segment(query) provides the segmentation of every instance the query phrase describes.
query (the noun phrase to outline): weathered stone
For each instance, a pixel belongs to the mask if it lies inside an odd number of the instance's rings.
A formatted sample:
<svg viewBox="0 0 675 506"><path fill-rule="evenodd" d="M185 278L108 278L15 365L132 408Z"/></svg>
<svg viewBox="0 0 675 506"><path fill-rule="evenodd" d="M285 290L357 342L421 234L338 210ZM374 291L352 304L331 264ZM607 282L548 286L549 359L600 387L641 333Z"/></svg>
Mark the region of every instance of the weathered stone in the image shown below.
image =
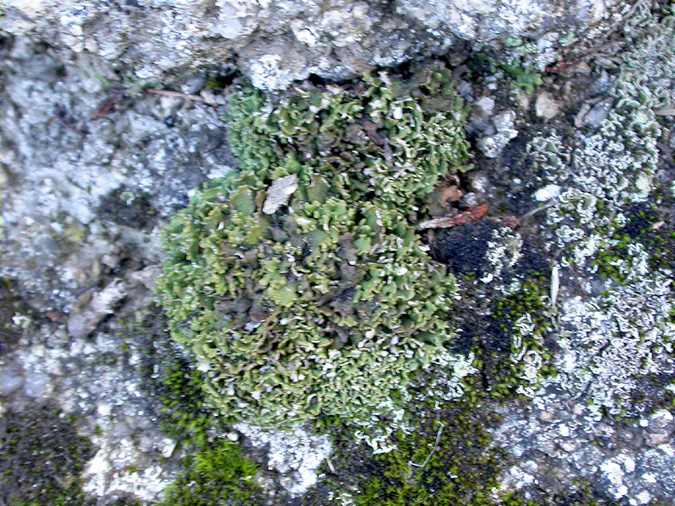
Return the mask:
<svg viewBox="0 0 675 506"><path fill-rule="evenodd" d="M535 111L538 117L540 117L549 120L559 114L561 105L550 93L546 92L539 93L535 102Z"/></svg>
<svg viewBox="0 0 675 506"><path fill-rule="evenodd" d="M117 280L112 282L101 291L94 294L90 303L74 312L68 320L67 327L69 334L74 338L82 338L92 333L101 320L113 313L115 306L127 295L127 288L121 281Z"/></svg>
<svg viewBox="0 0 675 506"><path fill-rule="evenodd" d="M482 0L472 2L403 0L370 2L338 0L269 0L258 2L227 0L204 2L149 0L119 3L67 0L61 2L16 0L6 3L0 22L0 29L15 35L28 35L50 41L51 46L81 54L92 55L112 67L129 71L137 79L145 81L163 80L166 75L179 75L197 68L216 65L224 70L231 61L240 65L257 86L274 89L287 87L291 82L313 74L332 79L349 77L376 66L399 64L412 58L443 52L463 40L499 46L506 37L539 36L552 26L561 31L579 30L608 18L610 9L620 4L617 0L565 2L558 0L529 0L521 2ZM539 50L548 51L545 44Z"/></svg>

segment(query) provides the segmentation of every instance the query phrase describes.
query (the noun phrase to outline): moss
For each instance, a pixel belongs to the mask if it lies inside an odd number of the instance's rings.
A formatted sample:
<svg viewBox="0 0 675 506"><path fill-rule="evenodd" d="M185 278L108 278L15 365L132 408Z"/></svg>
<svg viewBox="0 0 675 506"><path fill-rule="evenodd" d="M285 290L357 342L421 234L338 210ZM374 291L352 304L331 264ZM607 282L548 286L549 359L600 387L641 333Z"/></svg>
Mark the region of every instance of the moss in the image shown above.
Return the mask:
<svg viewBox="0 0 675 506"><path fill-rule="evenodd" d="M654 270L671 270L675 264L675 231L670 220L670 210L675 203L675 198L670 196L664 197L665 192L658 187L653 198L654 202L641 204L632 206L628 212L628 222L620 231L622 242L621 246L627 247L626 244L629 240L641 242L649 254L650 267Z"/></svg>
<svg viewBox="0 0 675 506"><path fill-rule="evenodd" d="M224 415L269 426L283 426L327 416L361 421L401 403L409 381L439 353L452 335L447 318L456 289L453 277L428 257L425 246L415 232L415 224L424 217L425 200L443 175L468 169L468 146L463 131L465 112L452 89L448 71L434 66L403 82L382 76L344 87L307 88L274 103L250 87L241 87L229 104L230 144L241 165L241 172L204 188L165 230L164 243L168 258L158 289L169 319L174 340L189 347L207 369L205 387L210 402ZM271 213L263 210L274 182L289 177L298 184L285 204Z"/></svg>
<svg viewBox="0 0 675 506"><path fill-rule="evenodd" d="M160 396L162 404L161 419L162 430L168 435L185 445L198 448L206 448L208 441L208 429L216 423L216 418L204 401L203 376L199 371L191 370L186 362L176 358L163 373L163 385Z"/></svg>
<svg viewBox="0 0 675 506"><path fill-rule="evenodd" d="M0 354L5 353L17 343L23 332L22 327L13 320L16 315L27 315L29 319L34 316L33 312L29 306L23 302L17 294L17 288L15 284L11 279L0 277Z"/></svg>
<svg viewBox="0 0 675 506"><path fill-rule="evenodd" d="M448 402L439 407L432 402L416 407L417 421L408 434L396 434L397 448L391 452L372 457L368 449L354 445L347 432L337 436L331 467L325 467L326 476L321 486L303 497L297 504L304 506L324 506L344 503L359 506L457 506L597 506L601 504L614 504L601 495L586 481L576 481L566 487L553 490L534 490L535 496L527 500L520 492L502 490L500 481L505 471L515 462L507 452L495 444L490 432L502 422L495 410L495 402L476 377L465 380L465 395L462 399ZM336 499L344 497L345 503Z"/></svg>
<svg viewBox="0 0 675 506"><path fill-rule="evenodd" d="M458 505L477 506L594 506L611 503L598 496L587 481L574 482L569 488L558 491L550 490L534 499L525 499L519 492L503 490L500 485L501 476L513 462L511 457L493 441L490 431L500 423L500 417L494 412L494 401L476 378L467 381L465 386L466 394L463 399L446 403L439 410L427 405L418 410L418 423L409 434L397 434L397 448L391 453L380 455L365 463L356 461L348 455L335 455L334 460L338 465L335 475L355 477L355 483L335 483L331 486L337 490L359 490L355 493L350 493L356 506L454 506ZM302 505L335 504L310 498ZM331 497L340 495L334 491Z"/></svg>
<svg viewBox="0 0 675 506"><path fill-rule="evenodd" d="M626 283L628 274L622 267L631 256L630 248L632 244L639 243L643 246L649 255L649 265L652 270L670 270L675 263L675 232L667 224L668 217L663 207L653 203L642 203L631 206L627 211L627 221L622 227L615 226L607 233L608 237L605 247L600 250L594 258L594 262L601 277L622 284Z"/></svg>
<svg viewBox="0 0 675 506"><path fill-rule="evenodd" d="M182 460L183 470L174 483L167 488L160 504L164 506L234 505L238 504L247 505L262 504L259 494L259 488L251 479L256 473L255 464L244 456L237 444L214 439L214 434L222 434L225 430L221 418L207 404L203 387L204 375L187 361L178 347L174 346L166 332L166 321L158 308L150 306L146 311L134 313L135 318L127 322L125 337L138 345L143 354L139 373L143 379L143 387L150 395L161 400L159 419L162 431L175 440L179 449L173 455L185 455ZM141 506L132 497L118 500L119 506Z"/></svg>
<svg viewBox="0 0 675 506"><path fill-rule="evenodd" d="M502 342L503 346L479 346L474 351L478 359L475 365L480 368L487 390L493 398L500 399L512 398L519 395L528 385L525 362L523 359L527 353L535 353L543 360L537 371L538 378L530 378L536 383L541 378L555 373L552 364L552 354L546 345L545 339L551 327L551 312L545 292L546 278L529 277L517 291L494 302L491 317L492 323L491 330L495 337L495 342ZM524 333L520 324L525 318L531 331Z"/></svg>
<svg viewBox="0 0 675 506"><path fill-rule="evenodd" d="M225 431L221 419L206 403L203 386L204 378L202 373L193 367L184 357L180 349L174 346L166 332L166 321L158 308L150 306L146 311L134 313L135 318L128 321L124 333L125 337L138 345L143 353L139 372L143 380L143 387L150 395L161 400L159 419L161 430L175 440L178 448L174 455L185 455L182 460L183 471L173 484L167 488L160 504L164 506L232 505L241 504L251 505L262 504L258 494L258 488L250 478L255 475L255 465L243 455L237 444L214 439L213 435ZM141 506L132 498L124 498L115 503L121 506Z"/></svg>
<svg viewBox="0 0 675 506"><path fill-rule="evenodd" d="M433 504L438 506L507 504L512 506L529 504L514 495L495 502L499 476L507 461L506 454L491 445L492 440L488 429L499 421L498 417L488 408L480 391L473 388L473 394L466 399L447 404L443 409L423 419L412 434L397 436L398 447L393 452L379 456L375 460L375 469L371 471L371 477L360 487L362 491L354 500L357 506L417 506Z"/></svg>
<svg viewBox="0 0 675 506"><path fill-rule="evenodd" d="M86 461L93 457L93 448L89 440L78 435L71 419L50 404L38 404L19 412L9 411L0 418L0 502L7 504L32 506L37 505L84 505L88 503L81 489L80 475Z"/></svg>
<svg viewBox="0 0 675 506"><path fill-rule="evenodd" d="M183 471L166 491L160 504L164 506L237 505L261 504L258 487L252 480L256 473L256 465L243 455L237 444L213 439L210 435L224 430L219 417L206 403L203 386L204 374L194 369L176 350L163 349L159 356L152 357L151 362L159 365L159 375L153 374L153 383L145 386L161 399L160 425L167 435L176 440L186 455L182 461ZM157 339L162 340L161 334Z"/></svg>
<svg viewBox="0 0 675 506"><path fill-rule="evenodd" d="M109 503L109 506L144 506L140 501L131 496L126 496L114 500L113 502Z"/></svg>
<svg viewBox="0 0 675 506"><path fill-rule="evenodd" d="M598 269L599 275L605 279L610 279L619 284L623 284L626 280L626 273L621 271L620 267L628 252L628 246L631 241L628 236L624 236L612 246L599 250L594 258L594 262Z"/></svg>
<svg viewBox="0 0 675 506"><path fill-rule="evenodd" d="M164 506L205 506L228 505L228 506L262 504L259 496L260 490L253 480L256 473L256 467L253 462L243 457L237 445L229 442L222 442L200 451L184 460L184 471L174 483L167 489L164 500L160 504Z"/></svg>

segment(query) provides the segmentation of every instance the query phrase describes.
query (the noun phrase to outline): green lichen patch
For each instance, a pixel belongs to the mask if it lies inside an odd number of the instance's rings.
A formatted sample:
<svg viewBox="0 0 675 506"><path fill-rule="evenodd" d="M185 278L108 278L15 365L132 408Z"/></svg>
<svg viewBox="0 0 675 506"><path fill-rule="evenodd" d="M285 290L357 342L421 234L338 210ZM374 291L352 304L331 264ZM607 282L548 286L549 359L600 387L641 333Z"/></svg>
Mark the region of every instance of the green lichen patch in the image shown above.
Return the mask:
<svg viewBox="0 0 675 506"><path fill-rule="evenodd" d="M168 258L158 289L169 319L172 338L190 347L207 377L205 385L209 400L221 414L269 426L284 426L322 417L359 421L399 408L410 380L440 353L453 334L448 322L456 283L445 267L432 261L414 226L424 215L425 201L443 175L468 169L468 145L463 134L464 113L444 69L433 67L404 82L382 76L349 87L305 88L279 101L270 101L253 88L243 87L234 94L229 105L230 143L241 164L241 172L204 188L165 230L164 243ZM287 194L279 197L280 182Z"/></svg>
<svg viewBox="0 0 675 506"><path fill-rule="evenodd" d="M0 416L0 502L17 506L68 505L77 506L89 504L81 489L80 475L87 460L93 457L94 452L91 442L77 434L73 419L49 404L39 404L27 408L20 412L9 411Z"/></svg>

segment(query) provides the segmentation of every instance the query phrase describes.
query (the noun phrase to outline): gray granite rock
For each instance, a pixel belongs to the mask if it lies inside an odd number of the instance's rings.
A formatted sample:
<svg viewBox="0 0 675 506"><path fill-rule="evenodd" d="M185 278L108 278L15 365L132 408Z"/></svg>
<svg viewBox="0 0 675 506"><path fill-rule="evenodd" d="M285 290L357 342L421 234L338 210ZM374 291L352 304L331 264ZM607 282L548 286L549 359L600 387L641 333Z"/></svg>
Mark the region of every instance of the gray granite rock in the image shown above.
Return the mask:
<svg viewBox="0 0 675 506"><path fill-rule="evenodd" d="M242 0L191 1L141 0L130 2L110 2L103 0L11 0L6 4L4 16L0 18L0 29L14 35L26 35L79 55L92 56L110 68L98 75L105 78L111 69L122 71L143 83L186 74L200 67L225 69L231 62L240 67L258 87L271 89L286 88L293 80L304 79L313 74L327 79L340 79L358 74L369 68L395 65L417 57L443 53L461 41L498 46L508 37L537 37L549 32L570 32L581 31L611 15L610 11L622 3L615 0L576 0L572 2L557 0L474 0L467 2L456 0L405 0L368 2L345 0L266 0L257 2ZM550 44L545 44L539 50L548 52Z"/></svg>

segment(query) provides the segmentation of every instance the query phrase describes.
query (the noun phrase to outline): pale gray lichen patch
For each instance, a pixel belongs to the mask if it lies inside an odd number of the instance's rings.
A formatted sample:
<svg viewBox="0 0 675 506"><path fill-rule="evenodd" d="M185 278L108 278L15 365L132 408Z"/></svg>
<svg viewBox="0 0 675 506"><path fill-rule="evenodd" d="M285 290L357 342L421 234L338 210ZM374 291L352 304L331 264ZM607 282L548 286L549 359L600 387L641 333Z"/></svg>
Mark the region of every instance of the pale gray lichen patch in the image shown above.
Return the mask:
<svg viewBox="0 0 675 506"><path fill-rule="evenodd" d="M420 403L430 402L437 408L449 401L461 398L465 392L464 380L479 371L475 366L475 357L473 353L465 355L441 351L432 359L419 378L413 381L411 391L417 391L414 396L409 390L401 393L406 404L412 401ZM378 408L378 412L387 412L389 417L386 424L382 423L381 417L375 414L369 419L355 423L354 440L367 444L373 455L388 453L396 449L393 436L397 433L408 434L415 430L415 424L410 414L391 400L383 400Z"/></svg>
<svg viewBox="0 0 675 506"><path fill-rule="evenodd" d="M598 251L610 245L612 232L626 224L627 219L623 208L633 203L646 201L651 182L658 163L657 140L660 134L660 128L649 106L624 95L628 93L640 93L639 89L626 85L617 94L621 97L616 107L601 125L598 132L590 136L582 137L572 149L555 133L547 137L537 137L529 145L532 161L542 169L545 183L565 188L546 211L547 226L554 231L553 238L561 256L560 260L562 267L573 266L593 272L597 269L592 262Z"/></svg>
<svg viewBox="0 0 675 506"><path fill-rule="evenodd" d="M593 402L589 406L589 415L599 420L604 412L618 414L631 407L627 403L640 378L652 374L675 374L672 338L675 334L675 327L669 320L669 311L672 305L670 280L659 274L648 276L644 272L641 278L631 283L608 291L605 296L588 300L577 297L566 300L562 307L560 318L561 328L558 341L561 350L555 363L560 374L553 382L575 396L586 398Z"/></svg>
<svg viewBox="0 0 675 506"><path fill-rule="evenodd" d="M533 497L533 490L550 480L562 487L569 487L574 477L588 479L596 490L623 504L637 505L671 498L675 492L672 476L675 454L669 442L673 428L671 411L661 410L649 416L659 389L675 376L672 266L654 267L648 247L626 232L634 207L658 201L652 189L661 180L663 123L654 111L673 96L673 19L667 18L660 23L640 9L625 27L632 49L616 59L623 60L617 80L609 92L608 109L596 123L578 126L574 135L563 135L560 130L537 136L528 145L529 159L535 175L529 179L534 201L543 217L538 229L549 239L551 255L558 268L553 339L558 347L553 364L558 374L548 377L534 393L528 412L509 412L495 436L520 462L503 476L507 487L526 490L525 497ZM614 276L600 272L599 260L608 250L602 261L611 266ZM537 469L525 465L528 457L536 461Z"/></svg>
<svg viewBox="0 0 675 506"><path fill-rule="evenodd" d="M515 266L522 255L523 240L519 233L506 227L500 227L492 230L492 236L488 243L486 255L486 262L489 266L484 274L479 280L486 284L494 283L496 290L506 293L509 289L503 285L503 280L504 274Z"/></svg>
<svg viewBox="0 0 675 506"><path fill-rule="evenodd" d="M664 91L646 84L629 70L625 71L612 92L616 104L596 132L589 135L579 135L571 144L555 133L534 139L529 145L531 159L542 175L543 182L564 188L546 210L546 226L556 247L557 259L568 280L576 283L586 292L586 296L567 299L561 307L559 340L562 351L555 362L561 374L552 381L575 396L583 396L591 402L598 419L602 409L615 414L628 409L627 402L638 378L655 373L669 374L673 372L672 341L675 330L668 317L673 303L668 271L652 271L648 265L648 254L639 242L628 244L626 255L610 262L624 281L605 280L605 293L597 294L597 259L601 253L617 245L620 240L613 235L628 223L628 207L648 199L659 161L657 143L662 131L653 111ZM665 25L660 37L672 39L672 29ZM637 47L635 52L643 52L645 48ZM649 39L649 47L655 44Z"/></svg>
<svg viewBox="0 0 675 506"><path fill-rule="evenodd" d="M614 105L595 133L589 135L579 134L571 143L555 133L534 139L529 145L531 160L547 186L556 185L563 189L546 210L546 226L556 247L559 262L569 282L572 269L586 274L579 284L586 296L566 299L561 308L559 341L562 351L556 360L560 375L552 381L573 395L588 399L598 420L602 409L615 414L630 408L627 403L639 377L657 373L672 374L675 364L672 358L672 340L675 330L669 316L673 303L669 270L655 271L648 266L648 254L639 242L628 243L625 255L608 261L622 280L605 279L603 293L598 293L598 256L620 243L615 233L628 223L628 207L648 199L659 163L658 141L662 131L653 111L669 91L637 74L634 67L636 55L652 55L643 64L660 75L672 69L672 58L663 60L662 55L653 51L655 47L675 55L672 22L668 20L658 28L657 36L647 36L645 45L638 45L626 58L628 63L612 91Z"/></svg>
<svg viewBox="0 0 675 506"><path fill-rule="evenodd" d="M492 120L494 128L494 133L481 138L478 142L478 147L487 158L497 158L509 142L517 136L518 132L515 126L516 113L511 110L505 110L494 116Z"/></svg>
<svg viewBox="0 0 675 506"><path fill-rule="evenodd" d="M72 415L79 420L76 428L91 440L96 453L85 465L82 474L83 491L105 502L121 494L131 494L146 502L157 501L177 474L177 463L170 460L176 442L162 434L157 422L158 400L150 398L143 387L142 372L145 351L139 342L123 340L119 334L96 328L91 338L87 335L95 324L90 315L91 303L74 312L73 318L82 311L78 326L84 332L67 331L65 322L58 325L35 322L13 351L0 356L0 393L3 405L18 410L27 403L55 401L66 415ZM133 294L136 299L126 308L147 306L151 299L142 284L148 280L149 271L136 271L123 280L115 279L105 288L91 297L101 302L102 314L107 316L107 300L117 300L118 294ZM119 331L120 321L110 324Z"/></svg>
<svg viewBox="0 0 675 506"><path fill-rule="evenodd" d="M298 496L303 494L317 483L319 466L330 456L333 451L332 443L326 435L315 435L300 427L291 430L277 431L259 428L246 423L236 423L234 428L248 438L255 447L263 448L267 447L267 463L268 469L278 472L281 476L279 482L286 491L292 496Z"/></svg>
<svg viewBox="0 0 675 506"><path fill-rule="evenodd" d="M82 490L95 497L105 497L116 493L131 494L143 501L152 502L161 497L163 492L173 481L175 476L166 472L162 465L157 463L138 469L137 463L144 458L143 451L129 438L119 439L113 435L109 435L106 439L98 438L101 446L93 458L87 463L83 475L84 484ZM176 444L171 440L163 437L160 433L150 435L151 439L144 443L164 455L167 448L171 448Z"/></svg>

